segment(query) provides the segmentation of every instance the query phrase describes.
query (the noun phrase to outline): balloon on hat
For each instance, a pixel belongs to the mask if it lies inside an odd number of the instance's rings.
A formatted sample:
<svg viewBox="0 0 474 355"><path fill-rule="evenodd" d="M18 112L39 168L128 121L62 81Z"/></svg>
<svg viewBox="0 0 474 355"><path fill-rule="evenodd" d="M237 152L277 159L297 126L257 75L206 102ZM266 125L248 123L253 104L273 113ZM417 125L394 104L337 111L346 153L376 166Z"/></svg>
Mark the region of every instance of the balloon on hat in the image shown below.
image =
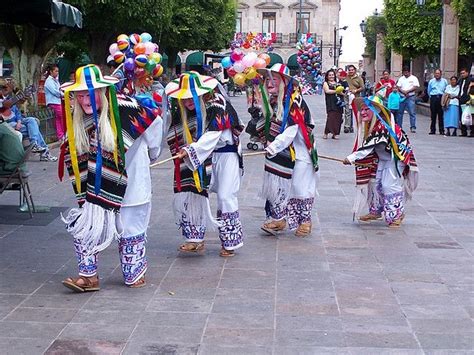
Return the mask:
<svg viewBox="0 0 474 355"><path fill-rule="evenodd" d="M156 62L154 63L160 64L162 62L162 58L161 54L154 52L152 53L148 56L148 59L151 59Z"/></svg>
<svg viewBox="0 0 474 355"><path fill-rule="evenodd" d="M231 67L227 69L227 72L230 77L234 77L237 73L233 68L234 67Z"/></svg>
<svg viewBox="0 0 474 355"><path fill-rule="evenodd" d="M137 67L144 68L147 63L148 59L146 55L142 54L135 56L135 63Z"/></svg>
<svg viewBox="0 0 474 355"><path fill-rule="evenodd" d="M113 55L119 50L117 43L112 43L109 47L109 52L112 56Z"/></svg>
<svg viewBox="0 0 474 355"><path fill-rule="evenodd" d="M130 42L134 45L135 45L141 42L141 36L135 33L130 35Z"/></svg>
<svg viewBox="0 0 474 355"><path fill-rule="evenodd" d="M255 62L257 58L257 57L256 53L252 52L245 55L242 60L242 64L246 67L252 67Z"/></svg>
<svg viewBox="0 0 474 355"><path fill-rule="evenodd" d="M233 62L236 62L241 60L244 56L243 52L239 49L237 47L231 54L231 58Z"/></svg>
<svg viewBox="0 0 474 355"><path fill-rule="evenodd" d="M148 43L146 42L150 42L152 41L152 37L149 33L145 32L140 35L141 41L141 42Z"/></svg>
<svg viewBox="0 0 474 355"><path fill-rule="evenodd" d="M117 64L120 64L124 61L125 57L124 53L120 51L116 51L113 56L114 60Z"/></svg>

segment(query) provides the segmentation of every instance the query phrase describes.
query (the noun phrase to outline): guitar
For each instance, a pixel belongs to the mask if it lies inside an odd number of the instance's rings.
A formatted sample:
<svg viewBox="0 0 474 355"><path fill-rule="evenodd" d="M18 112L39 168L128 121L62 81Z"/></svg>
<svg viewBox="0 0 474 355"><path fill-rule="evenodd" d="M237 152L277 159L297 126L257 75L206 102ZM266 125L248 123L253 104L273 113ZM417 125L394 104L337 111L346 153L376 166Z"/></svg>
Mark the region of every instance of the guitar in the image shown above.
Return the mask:
<svg viewBox="0 0 474 355"><path fill-rule="evenodd" d="M33 93L36 92L36 88L32 85L31 85L22 90L21 90L15 94L12 98L8 99L12 106L19 102L32 96ZM0 115L6 118L10 117L11 115L11 109L9 108L4 107L0 108Z"/></svg>

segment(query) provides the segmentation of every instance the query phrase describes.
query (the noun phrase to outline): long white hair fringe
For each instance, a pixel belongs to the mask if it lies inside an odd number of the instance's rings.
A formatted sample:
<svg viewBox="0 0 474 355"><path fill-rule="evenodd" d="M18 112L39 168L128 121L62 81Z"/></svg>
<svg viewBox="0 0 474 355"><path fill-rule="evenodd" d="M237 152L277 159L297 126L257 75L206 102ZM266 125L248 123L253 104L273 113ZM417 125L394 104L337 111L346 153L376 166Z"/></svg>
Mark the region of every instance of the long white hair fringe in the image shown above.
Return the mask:
<svg viewBox="0 0 474 355"><path fill-rule="evenodd" d="M219 222L213 217L208 198L204 196L188 191L174 194L174 199L173 203L175 218L178 225L184 221L193 225L202 225L214 228L220 226Z"/></svg>

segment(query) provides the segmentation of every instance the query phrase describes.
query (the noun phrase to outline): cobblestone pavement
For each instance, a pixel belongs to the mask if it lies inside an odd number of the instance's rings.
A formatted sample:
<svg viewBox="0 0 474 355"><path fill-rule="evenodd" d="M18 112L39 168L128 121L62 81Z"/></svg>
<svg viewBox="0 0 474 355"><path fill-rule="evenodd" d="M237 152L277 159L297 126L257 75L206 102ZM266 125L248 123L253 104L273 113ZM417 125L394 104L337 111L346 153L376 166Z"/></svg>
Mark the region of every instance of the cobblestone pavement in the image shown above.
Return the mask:
<svg viewBox="0 0 474 355"><path fill-rule="evenodd" d="M256 197L262 179L262 157L246 158L246 173L240 195L241 213L246 236L245 244L234 258L225 259L218 257L219 245L216 231L207 235L207 250L203 256L179 256L176 250L181 240L172 217L171 164L153 170L154 193L152 222L148 236L149 269L146 288L130 289L123 287L116 246L112 246L100 256L101 291L93 294L73 294L61 285L60 280L77 273L71 237L65 231L57 212L51 216L36 214L34 221L0 225L0 353L5 354L89 354L93 353L156 354L465 354L473 352L474 281L473 256L474 204L472 182L474 174L472 155L474 139L455 137L428 136L428 117L418 116L418 133L411 136L420 168L420 185L407 209L407 215L401 230L389 230L382 222L369 225L360 225L352 221L351 209L354 190L354 170L336 162L320 160L321 177L314 215L315 228L311 237L302 240L289 233L273 237L261 235L259 227L264 217L263 202ZM37 204L71 208L74 204L70 183L57 181L57 164L36 161L29 162L34 197ZM306 97L316 122L319 153L343 158L352 150L353 134L342 134L340 141L320 139L325 120L323 97ZM11 192L0 197L2 206L17 203L18 195ZM233 99L238 110L247 121L244 96ZM47 217L53 221L45 226L33 225L46 223Z"/></svg>

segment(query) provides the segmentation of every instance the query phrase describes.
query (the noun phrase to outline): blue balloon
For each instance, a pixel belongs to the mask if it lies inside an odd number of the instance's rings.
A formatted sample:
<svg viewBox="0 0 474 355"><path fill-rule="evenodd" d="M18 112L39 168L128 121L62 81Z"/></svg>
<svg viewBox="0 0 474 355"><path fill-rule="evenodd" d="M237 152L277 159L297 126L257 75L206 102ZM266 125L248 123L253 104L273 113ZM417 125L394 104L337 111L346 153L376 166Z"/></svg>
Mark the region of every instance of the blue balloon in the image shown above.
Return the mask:
<svg viewBox="0 0 474 355"><path fill-rule="evenodd" d="M145 32L140 35L141 39L141 40L143 43L150 42L152 41L152 37L149 33Z"/></svg>
<svg viewBox="0 0 474 355"><path fill-rule="evenodd" d="M233 64L230 57L224 57L221 62L222 67L225 69L230 68L232 65Z"/></svg>

